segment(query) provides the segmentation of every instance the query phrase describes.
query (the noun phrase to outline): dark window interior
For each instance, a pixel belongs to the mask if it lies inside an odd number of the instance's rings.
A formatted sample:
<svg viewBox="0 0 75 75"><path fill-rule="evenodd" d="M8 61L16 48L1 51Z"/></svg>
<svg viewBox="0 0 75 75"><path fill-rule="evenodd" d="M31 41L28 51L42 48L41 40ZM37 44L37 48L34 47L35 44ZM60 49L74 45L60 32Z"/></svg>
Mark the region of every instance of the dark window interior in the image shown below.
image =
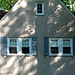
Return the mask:
<svg viewBox="0 0 75 75"><path fill-rule="evenodd" d="M70 50L71 52L70 47L63 47L63 54L70 54L71 53Z"/></svg>
<svg viewBox="0 0 75 75"><path fill-rule="evenodd" d="M15 53L16 55L17 51L17 47L9 47L9 53Z"/></svg>
<svg viewBox="0 0 75 75"><path fill-rule="evenodd" d="M42 13L42 4L40 4L40 13Z"/></svg>
<svg viewBox="0 0 75 75"><path fill-rule="evenodd" d="M37 13L42 13L42 4L37 4Z"/></svg>
<svg viewBox="0 0 75 75"><path fill-rule="evenodd" d="M58 47L51 47L51 53L54 54L58 54Z"/></svg>
<svg viewBox="0 0 75 75"><path fill-rule="evenodd" d="M39 13L39 4L37 4L37 13Z"/></svg>
<svg viewBox="0 0 75 75"><path fill-rule="evenodd" d="M22 53L29 54L29 47L22 47Z"/></svg>

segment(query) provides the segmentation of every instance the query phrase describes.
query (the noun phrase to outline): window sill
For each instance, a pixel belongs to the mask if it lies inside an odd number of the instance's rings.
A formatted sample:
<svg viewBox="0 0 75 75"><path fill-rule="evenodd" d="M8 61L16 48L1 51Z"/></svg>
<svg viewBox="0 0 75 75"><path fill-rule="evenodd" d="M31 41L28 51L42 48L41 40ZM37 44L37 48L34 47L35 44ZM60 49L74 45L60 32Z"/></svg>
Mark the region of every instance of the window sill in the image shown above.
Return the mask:
<svg viewBox="0 0 75 75"><path fill-rule="evenodd" d="M34 54L7 54L7 56L23 56L21 55L26 56L37 55L36 53Z"/></svg>
<svg viewBox="0 0 75 75"><path fill-rule="evenodd" d="M37 14L34 16L46 16L44 15L37 15Z"/></svg>
<svg viewBox="0 0 75 75"><path fill-rule="evenodd" d="M37 16L44 16L44 13L41 14L39 13L40 14L36 13Z"/></svg>
<svg viewBox="0 0 75 75"><path fill-rule="evenodd" d="M62 57L63 56L67 56L65 57L69 56L73 56L73 54L65 54L61 55L57 54L52 54L48 56L55 56L53 57L58 56L58 57L61 56Z"/></svg>

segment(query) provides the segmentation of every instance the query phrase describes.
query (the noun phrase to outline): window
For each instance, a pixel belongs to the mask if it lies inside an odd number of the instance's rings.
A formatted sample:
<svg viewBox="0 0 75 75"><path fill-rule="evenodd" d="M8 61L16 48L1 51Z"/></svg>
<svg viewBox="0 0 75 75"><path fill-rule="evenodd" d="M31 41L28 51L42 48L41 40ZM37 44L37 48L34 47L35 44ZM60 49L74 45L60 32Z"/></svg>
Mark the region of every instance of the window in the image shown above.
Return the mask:
<svg viewBox="0 0 75 75"><path fill-rule="evenodd" d="M9 52L10 54L14 53L17 54L17 39L9 39Z"/></svg>
<svg viewBox="0 0 75 75"><path fill-rule="evenodd" d="M44 15L44 3L36 3L36 15Z"/></svg>
<svg viewBox="0 0 75 75"><path fill-rule="evenodd" d="M51 44L50 42L51 49L49 50L51 50L51 54L58 54L58 40L56 39L52 39L50 40Z"/></svg>
<svg viewBox="0 0 75 75"><path fill-rule="evenodd" d="M52 56L61 55L65 55L65 56L69 55L73 55L72 49L73 51L72 46L72 39L70 38L49 38L49 55L54 55Z"/></svg>
<svg viewBox="0 0 75 75"><path fill-rule="evenodd" d="M22 41L22 53L27 54L29 53L29 38L23 38Z"/></svg>
<svg viewBox="0 0 75 75"><path fill-rule="evenodd" d="M63 39L63 54L70 54L71 52L71 50L70 39Z"/></svg>
<svg viewBox="0 0 75 75"><path fill-rule="evenodd" d="M8 54L9 55L30 55L31 53L31 38L8 38L8 52L7 50Z"/></svg>

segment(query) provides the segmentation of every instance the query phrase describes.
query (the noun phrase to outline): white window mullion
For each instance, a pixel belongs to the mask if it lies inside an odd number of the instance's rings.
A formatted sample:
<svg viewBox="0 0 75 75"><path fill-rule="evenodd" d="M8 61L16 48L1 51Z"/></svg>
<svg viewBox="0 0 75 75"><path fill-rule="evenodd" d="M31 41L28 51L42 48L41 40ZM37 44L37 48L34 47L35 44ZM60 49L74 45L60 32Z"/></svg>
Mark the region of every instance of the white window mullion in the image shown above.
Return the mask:
<svg viewBox="0 0 75 75"><path fill-rule="evenodd" d="M22 54L22 50L21 52L22 48L22 40L23 39L19 38L17 40L17 54Z"/></svg>
<svg viewBox="0 0 75 75"><path fill-rule="evenodd" d="M42 3L42 15L44 15L44 3Z"/></svg>
<svg viewBox="0 0 75 75"><path fill-rule="evenodd" d="M70 43L71 51L71 55L73 55L73 39L70 39Z"/></svg>
<svg viewBox="0 0 75 75"><path fill-rule="evenodd" d="M29 46L30 56L32 52L31 51L31 37L29 40Z"/></svg>
<svg viewBox="0 0 75 75"><path fill-rule="evenodd" d="M18 53L18 39L16 39L17 41L17 55Z"/></svg>
<svg viewBox="0 0 75 75"><path fill-rule="evenodd" d="M62 38L59 38L58 41L58 51L59 51L58 55L63 55L63 42Z"/></svg>
<svg viewBox="0 0 75 75"><path fill-rule="evenodd" d="M9 55L9 39L7 39L8 42L7 47L7 55Z"/></svg>
<svg viewBox="0 0 75 75"><path fill-rule="evenodd" d="M36 15L37 13L37 9L38 11L37 7L37 3L36 6Z"/></svg>
<svg viewBox="0 0 75 75"><path fill-rule="evenodd" d="M51 55L51 39L49 39L49 55Z"/></svg>

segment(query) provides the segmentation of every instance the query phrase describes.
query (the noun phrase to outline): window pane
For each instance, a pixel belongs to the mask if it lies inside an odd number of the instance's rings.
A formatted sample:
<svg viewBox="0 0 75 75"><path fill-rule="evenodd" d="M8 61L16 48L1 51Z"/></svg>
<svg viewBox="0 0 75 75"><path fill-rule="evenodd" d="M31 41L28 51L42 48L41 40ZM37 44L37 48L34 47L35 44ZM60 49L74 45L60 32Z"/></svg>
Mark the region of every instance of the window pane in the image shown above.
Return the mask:
<svg viewBox="0 0 75 75"><path fill-rule="evenodd" d="M58 46L58 40L51 40L51 46Z"/></svg>
<svg viewBox="0 0 75 75"><path fill-rule="evenodd" d="M40 8L39 9L41 14L42 12L42 4L40 4Z"/></svg>
<svg viewBox="0 0 75 75"><path fill-rule="evenodd" d="M70 40L66 40L68 39L64 40L63 41L63 45L66 46L70 46Z"/></svg>
<svg viewBox="0 0 75 75"><path fill-rule="evenodd" d="M17 39L9 39L9 45L12 46L16 46L17 44Z"/></svg>
<svg viewBox="0 0 75 75"><path fill-rule="evenodd" d="M22 47L22 53L28 54L29 52L29 47Z"/></svg>
<svg viewBox="0 0 75 75"><path fill-rule="evenodd" d="M40 8L42 8L42 4L40 4Z"/></svg>
<svg viewBox="0 0 75 75"><path fill-rule="evenodd" d="M37 6L37 13L39 13L39 8L40 8L38 3Z"/></svg>
<svg viewBox="0 0 75 75"><path fill-rule="evenodd" d="M70 54L71 52L70 47L63 47L63 54Z"/></svg>
<svg viewBox="0 0 75 75"><path fill-rule="evenodd" d="M42 10L40 9L39 13L42 13Z"/></svg>
<svg viewBox="0 0 75 75"><path fill-rule="evenodd" d="M37 13L42 13L42 4L37 4Z"/></svg>
<svg viewBox="0 0 75 75"><path fill-rule="evenodd" d="M24 38L26 39L22 39L22 46L29 46L29 38Z"/></svg>
<svg viewBox="0 0 75 75"><path fill-rule="evenodd" d="M37 8L39 9L39 4L37 4Z"/></svg>
<svg viewBox="0 0 75 75"><path fill-rule="evenodd" d="M58 54L58 47L51 47L51 53L54 54Z"/></svg>
<svg viewBox="0 0 75 75"><path fill-rule="evenodd" d="M16 55L17 51L17 47L9 47L9 53L15 53Z"/></svg>

